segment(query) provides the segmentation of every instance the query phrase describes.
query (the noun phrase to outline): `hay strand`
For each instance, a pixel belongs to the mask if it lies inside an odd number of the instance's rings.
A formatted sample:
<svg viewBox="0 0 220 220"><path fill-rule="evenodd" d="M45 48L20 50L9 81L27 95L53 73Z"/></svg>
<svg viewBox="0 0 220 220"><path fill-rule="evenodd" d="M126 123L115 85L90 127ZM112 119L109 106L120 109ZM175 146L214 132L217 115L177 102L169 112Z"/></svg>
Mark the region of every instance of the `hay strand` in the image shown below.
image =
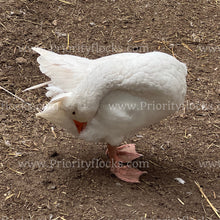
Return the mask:
<svg viewBox="0 0 220 220"><path fill-rule="evenodd" d="M6 89L1 86L0 85L0 89L4 90L5 92L11 95L17 99L23 102L25 102L23 99L12 93Z"/></svg>
<svg viewBox="0 0 220 220"><path fill-rule="evenodd" d="M206 195L203 191L203 190L200 185L197 181L194 181L194 182L198 188L202 195L206 200L212 209L215 213L218 218L220 219L220 216L217 209L214 207Z"/></svg>

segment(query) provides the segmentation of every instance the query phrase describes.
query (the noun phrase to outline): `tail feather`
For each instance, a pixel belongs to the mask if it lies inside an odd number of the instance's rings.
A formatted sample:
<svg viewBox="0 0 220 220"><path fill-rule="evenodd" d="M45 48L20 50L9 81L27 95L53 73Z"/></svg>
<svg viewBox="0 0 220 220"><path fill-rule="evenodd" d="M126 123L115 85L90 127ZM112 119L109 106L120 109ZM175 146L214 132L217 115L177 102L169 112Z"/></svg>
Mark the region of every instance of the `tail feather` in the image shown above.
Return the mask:
<svg viewBox="0 0 220 220"><path fill-rule="evenodd" d="M49 97L53 97L62 92L67 92L71 91L86 77L90 70L90 66L92 61L86 58L70 55L61 55L51 51L46 50L41 48L33 47L32 49L41 55L36 59L40 65L39 67L41 72L46 75L51 79L50 81L33 86L24 90L26 91L42 87L48 85L47 90L48 90L47 95Z"/></svg>
<svg viewBox="0 0 220 220"><path fill-rule="evenodd" d="M46 82L32 86L28 88L27 88L24 90L22 91L24 92L35 89L40 88L46 86L50 83L52 82L50 81L48 81Z"/></svg>

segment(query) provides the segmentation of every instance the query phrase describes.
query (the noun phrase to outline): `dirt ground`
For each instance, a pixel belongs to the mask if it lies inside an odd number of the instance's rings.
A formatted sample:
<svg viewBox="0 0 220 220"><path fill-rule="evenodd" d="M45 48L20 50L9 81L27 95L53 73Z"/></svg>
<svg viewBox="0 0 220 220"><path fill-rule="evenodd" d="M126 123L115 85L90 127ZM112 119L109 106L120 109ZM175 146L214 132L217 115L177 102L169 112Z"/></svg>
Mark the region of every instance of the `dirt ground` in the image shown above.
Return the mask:
<svg viewBox="0 0 220 220"><path fill-rule="evenodd" d="M220 133L219 100L220 93L219 60L220 45L219 38L219 0L180 0L176 1L166 0L70 0L66 1L56 0L0 0L0 85L26 101L24 103L3 90L0 91L0 135L0 220L25 219L102 219L203 220L218 219L217 215L202 195L195 181L199 183L203 191L215 208L220 210L220 150L219 137ZM63 130L42 119L36 119L35 114L48 100L45 96L45 88L23 93L25 88L47 80L40 72L36 61L37 55L30 50L31 46L39 46L60 53L66 53L93 58L120 52L145 52L157 50L172 54L187 64L189 72L187 79L188 89L185 108L176 114L151 127L143 129L127 140L127 143L135 143L139 152L145 155L139 160L140 170L146 170L147 174L143 175L139 184L124 183L111 174L108 168L100 166L108 160L105 154L106 145L99 143L89 143L73 138ZM182 178L186 184L179 183L174 178ZM95 160L93 166L88 167L84 165Z"/></svg>

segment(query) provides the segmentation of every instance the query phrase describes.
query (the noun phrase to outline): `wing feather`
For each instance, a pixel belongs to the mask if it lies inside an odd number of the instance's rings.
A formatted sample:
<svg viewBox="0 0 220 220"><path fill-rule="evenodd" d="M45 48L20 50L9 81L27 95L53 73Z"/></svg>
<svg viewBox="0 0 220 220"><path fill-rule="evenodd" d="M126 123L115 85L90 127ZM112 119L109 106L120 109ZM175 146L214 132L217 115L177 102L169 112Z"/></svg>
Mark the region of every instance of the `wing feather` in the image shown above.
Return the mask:
<svg viewBox="0 0 220 220"><path fill-rule="evenodd" d="M32 49L41 55L36 59L40 65L39 67L41 72L46 75L52 80L39 84L26 89L24 91L35 89L48 85L47 89L48 91L46 95L49 97L53 97L60 93L72 91L87 75L90 71L90 67L92 63L92 60L85 58L80 57L71 55L62 55L40 48L33 47Z"/></svg>

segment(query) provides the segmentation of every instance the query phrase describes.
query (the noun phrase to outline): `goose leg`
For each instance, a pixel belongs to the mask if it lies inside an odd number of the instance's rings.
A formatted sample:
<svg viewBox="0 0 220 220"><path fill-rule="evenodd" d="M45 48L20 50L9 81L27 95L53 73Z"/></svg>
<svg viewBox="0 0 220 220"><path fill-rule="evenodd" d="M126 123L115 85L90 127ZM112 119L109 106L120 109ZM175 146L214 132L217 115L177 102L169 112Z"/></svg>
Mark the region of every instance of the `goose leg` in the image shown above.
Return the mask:
<svg viewBox="0 0 220 220"><path fill-rule="evenodd" d="M115 153L116 154L119 161L123 163L129 162L138 158L144 155L137 153L135 148L135 144L125 144L127 145L123 145L118 147L114 147L112 148L117 149ZM108 148L106 152L107 155L109 155L109 151L111 150L112 152L111 147L110 148L110 150L109 149L109 147ZM109 145L110 147L112 145Z"/></svg>
<svg viewBox="0 0 220 220"><path fill-rule="evenodd" d="M145 171L141 171L132 167L128 165L123 165L122 162L129 162L143 155L137 153L134 145L124 145L120 147L117 148L112 146L108 144L108 155L110 159L111 165L111 172L117 176L120 179L127 182L136 183L140 182L139 179L139 177L143 174L147 172Z"/></svg>
<svg viewBox="0 0 220 220"><path fill-rule="evenodd" d="M125 144L127 145L123 145L119 147L117 147L117 153L118 157L121 162L129 162L138 158L144 155L137 153L135 148L135 144Z"/></svg>

